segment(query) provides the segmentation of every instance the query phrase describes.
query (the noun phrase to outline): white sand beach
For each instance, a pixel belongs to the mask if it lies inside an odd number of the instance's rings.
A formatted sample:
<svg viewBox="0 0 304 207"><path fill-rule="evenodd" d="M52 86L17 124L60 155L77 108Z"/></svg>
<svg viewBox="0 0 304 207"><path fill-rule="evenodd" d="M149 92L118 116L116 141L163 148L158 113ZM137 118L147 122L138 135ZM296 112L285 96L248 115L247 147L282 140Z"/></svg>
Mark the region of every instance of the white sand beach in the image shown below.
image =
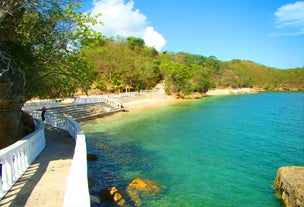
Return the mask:
<svg viewBox="0 0 304 207"><path fill-rule="evenodd" d="M131 97L127 97L129 98L122 100L124 99L119 100L123 105L125 109L131 112L131 111L138 110L144 110L151 107L159 107L172 104L174 104L184 101L180 99L176 99L176 97L167 95L162 93L148 93L146 94L142 94L141 96Z"/></svg>

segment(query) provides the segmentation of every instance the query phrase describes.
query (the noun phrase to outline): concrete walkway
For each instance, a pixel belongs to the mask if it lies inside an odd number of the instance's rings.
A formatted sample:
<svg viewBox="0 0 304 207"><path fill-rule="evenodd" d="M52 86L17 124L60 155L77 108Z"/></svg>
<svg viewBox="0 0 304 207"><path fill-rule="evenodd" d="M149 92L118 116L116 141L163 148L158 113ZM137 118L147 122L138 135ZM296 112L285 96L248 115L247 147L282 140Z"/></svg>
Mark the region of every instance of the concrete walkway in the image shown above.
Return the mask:
<svg viewBox="0 0 304 207"><path fill-rule="evenodd" d="M0 206L7 207L61 207L63 204L64 195L67 178L72 160L75 144L73 139L66 131L48 126L46 128L46 147L24 174L16 183L0 202Z"/></svg>

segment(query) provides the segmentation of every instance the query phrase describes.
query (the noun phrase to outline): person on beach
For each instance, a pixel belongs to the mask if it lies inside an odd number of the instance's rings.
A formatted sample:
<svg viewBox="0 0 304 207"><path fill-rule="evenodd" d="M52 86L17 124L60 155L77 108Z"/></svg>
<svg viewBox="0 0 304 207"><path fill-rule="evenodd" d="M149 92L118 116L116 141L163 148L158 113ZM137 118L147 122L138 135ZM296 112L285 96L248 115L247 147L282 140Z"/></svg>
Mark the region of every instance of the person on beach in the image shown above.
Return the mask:
<svg viewBox="0 0 304 207"><path fill-rule="evenodd" d="M44 107L42 108L41 117L44 122L45 121L46 109L46 107Z"/></svg>

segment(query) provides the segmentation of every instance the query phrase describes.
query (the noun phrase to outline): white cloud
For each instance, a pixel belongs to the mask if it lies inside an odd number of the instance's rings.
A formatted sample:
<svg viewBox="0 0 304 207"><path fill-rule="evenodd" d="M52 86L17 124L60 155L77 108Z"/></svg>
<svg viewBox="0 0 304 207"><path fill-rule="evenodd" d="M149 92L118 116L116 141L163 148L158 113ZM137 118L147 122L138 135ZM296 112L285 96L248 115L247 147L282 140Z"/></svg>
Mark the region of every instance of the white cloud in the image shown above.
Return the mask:
<svg viewBox="0 0 304 207"><path fill-rule="evenodd" d="M284 29L283 35L299 35L304 34L304 1L298 1L292 4L288 4L284 5L277 9L277 10L274 15L275 15L275 23L278 29Z"/></svg>
<svg viewBox="0 0 304 207"><path fill-rule="evenodd" d="M147 17L138 10L134 8L134 0L125 3L125 0L98 0L93 2L93 7L91 11L93 15L100 13L103 15L99 19L103 22L103 25L94 25L93 28L98 31L107 36L116 36L127 37L131 36L135 37L139 37L145 40L146 45L152 47L160 51L164 46L166 42L163 36L159 32L155 31L153 27L149 26L147 21Z"/></svg>
<svg viewBox="0 0 304 207"><path fill-rule="evenodd" d="M156 31L155 31L153 27L149 26L150 27L146 27L145 32L143 38L145 42L148 46L154 47L156 50L160 51L166 43L166 41L162 35Z"/></svg>

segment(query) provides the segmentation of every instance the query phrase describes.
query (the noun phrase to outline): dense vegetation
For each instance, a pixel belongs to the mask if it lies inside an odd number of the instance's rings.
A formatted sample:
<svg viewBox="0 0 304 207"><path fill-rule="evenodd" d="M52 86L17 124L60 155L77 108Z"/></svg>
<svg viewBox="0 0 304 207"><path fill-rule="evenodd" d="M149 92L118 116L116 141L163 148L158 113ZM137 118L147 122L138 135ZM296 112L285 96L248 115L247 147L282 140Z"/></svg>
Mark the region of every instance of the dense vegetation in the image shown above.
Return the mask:
<svg viewBox="0 0 304 207"><path fill-rule="evenodd" d="M78 91L88 92L92 88L99 89L100 93L117 92L125 90L139 91L143 89L150 89L163 80L167 94L174 93L181 96L197 92L203 94L211 88L228 87L253 87L269 89L289 89L304 90L304 68L281 70L260 65L250 61L236 60L225 62L218 60L215 56L207 57L199 55L184 53L159 52L152 48L146 47L144 42L141 38L131 37L125 38L108 38L97 32L91 30L91 25L97 23L96 18L87 13L81 13L77 5L82 0L1 0L0 5L0 130L1 148L13 143L22 136L25 128L32 130L33 124L30 117L21 111L22 103L32 98L54 98L72 96ZM26 116L30 125L24 125Z"/></svg>
<svg viewBox="0 0 304 207"><path fill-rule="evenodd" d="M34 129L32 117L22 111L21 108L23 102L33 97L55 97L72 95L75 90L80 88L86 91L94 80L94 67L90 60L85 56L80 48L88 47L91 43L102 39L100 34L90 30L90 25L97 21L88 14L83 14L79 12L76 4L79 0L2 0L0 3L0 141L0 149L13 143L21 137L30 132Z"/></svg>
<svg viewBox="0 0 304 207"><path fill-rule="evenodd" d="M208 57L180 52L181 53L173 53L165 52L159 53L153 48L145 47L143 39L131 37L126 39L120 39L115 41L111 39L104 41L102 45L96 45L86 52L88 56L95 64L95 86L103 91L115 92L130 88L138 91L142 89L150 89L160 81L164 80L167 93L176 93L182 95L189 94L195 92L205 93L209 88L221 88L230 87L234 88L247 87L264 89L269 90L304 90L304 68L285 70L276 69L257 64L251 61L237 59L226 62L218 60L215 56Z"/></svg>
<svg viewBox="0 0 304 207"><path fill-rule="evenodd" d="M92 24L97 23L95 18L90 17L90 14L85 14L78 12L77 0L73 1L65 0L46 0L42 1L38 0L5 0L1 3L0 16L0 35L1 51L0 55L6 54L7 58L2 58L1 66L1 72L6 73L2 69L14 65L15 68L19 68L23 73L26 81L24 93L24 98L28 99L32 97L44 97L46 96L53 97L65 95L66 96L72 95L77 88L81 88L85 90L89 88L93 79L94 71L91 63L78 48L89 46L92 40L97 41L101 35L91 30L88 22Z"/></svg>
<svg viewBox="0 0 304 207"><path fill-rule="evenodd" d="M1 47L10 53L17 66L23 71L26 81L24 96L24 101L33 97L50 98L68 96L73 96L78 89L87 92L91 87L96 88L103 92L116 92L126 90L140 91L142 89L150 89L160 81L164 81L167 93L188 94L195 92L205 93L209 88L238 87L254 87L272 90L285 89L304 90L304 72L303 68L284 70L277 69L257 64L253 62L235 59L227 62L220 61L214 56L208 57L185 53L158 52L153 48L146 47L143 39L134 37L124 38L107 38L100 34L90 30L88 22L96 23L95 19L90 17L90 14L83 14L79 12L73 1L56 1L52 0L38 1L13 1L7 0L2 3L5 12L1 14L0 37Z"/></svg>

